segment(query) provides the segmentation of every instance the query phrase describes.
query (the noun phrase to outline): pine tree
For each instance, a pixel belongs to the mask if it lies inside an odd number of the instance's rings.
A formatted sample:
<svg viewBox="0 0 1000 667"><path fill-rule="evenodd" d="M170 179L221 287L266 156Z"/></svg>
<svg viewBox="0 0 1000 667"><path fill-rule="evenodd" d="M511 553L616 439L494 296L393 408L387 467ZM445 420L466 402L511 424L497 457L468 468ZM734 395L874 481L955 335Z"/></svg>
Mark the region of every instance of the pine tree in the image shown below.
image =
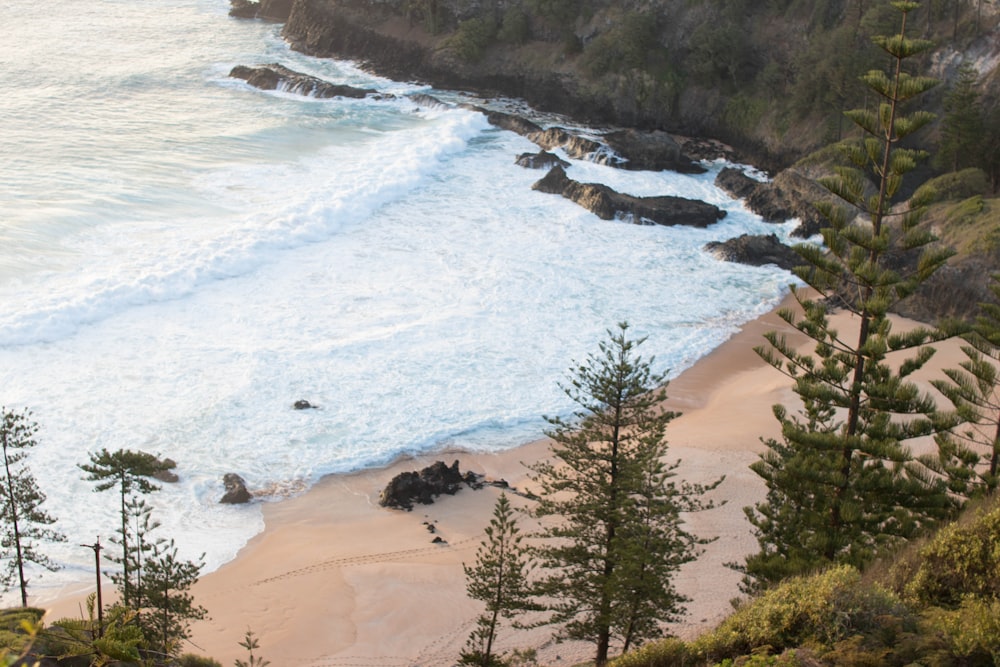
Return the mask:
<svg viewBox="0 0 1000 667"><path fill-rule="evenodd" d="M248 628L243 641L239 642L239 645L247 649L248 653L248 660L244 661L237 659L235 662L235 667L267 667L271 662L259 656L255 656L253 652L259 648L259 640L254 634L252 630Z"/></svg>
<svg viewBox="0 0 1000 667"><path fill-rule="evenodd" d="M680 513L711 507L699 499L710 487L669 482L676 465L663 466L666 453L665 427L677 415L659 408L665 397L664 377L651 371L652 360L643 360L634 350L646 339L628 340L626 322L601 345L599 355L590 355L587 363L576 368L571 383L563 389L578 406L574 423L549 417L552 460L529 466L542 496L531 513L540 519L555 515L560 521L534 535L541 543L532 551L543 569L536 590L549 614L548 621L562 625L560 636L595 642L597 666L606 665L611 639L616 638L632 645L650 636L660 623L676 620L683 611L684 598L674 591L671 579L681 564L695 558L699 540L683 530Z"/></svg>
<svg viewBox="0 0 1000 667"><path fill-rule="evenodd" d="M522 543L523 538L506 494L501 493L495 506L492 519L485 529L486 538L477 551L475 564L471 567L463 564L468 597L485 603L485 612L477 618L476 625L461 656L460 664L487 667L502 664L493 649L497 629L501 618L511 619L521 612L535 607L531 602L528 581L528 568Z"/></svg>
<svg viewBox="0 0 1000 667"><path fill-rule="evenodd" d="M917 227L925 203L914 198L902 212L893 206L904 176L924 154L898 145L934 118L926 112L903 113L904 104L934 86L936 81L904 72L904 60L928 48L928 42L906 38L906 16L918 5L910 2L891 2L901 16L899 34L873 38L877 46L890 56L891 71L871 70L862 80L880 100L877 110L854 110L846 115L863 131L861 142L844 144L844 153L851 165L821 183L853 209L827 204L817 205L831 225L821 232L827 249L802 244L796 248L805 263L794 273L815 291L792 288L803 314L783 309L780 317L816 343L812 352L801 352L774 331L766 336L769 344L756 350L765 360L795 380L794 390L802 402L801 420L780 406L774 411L782 426L782 442L768 440L766 453L751 468L767 482L766 500L746 509L762 550L746 560L747 587L756 587L830 563L864 564L883 546L912 536L950 514L956 505L930 459L914 457L906 442L942 428L931 397L921 393L907 377L926 363L934 349L922 346L935 338L935 332L922 327L904 334L893 333L887 312L945 262L950 252L933 246L933 235ZM858 327L856 337L843 336L831 326L828 315L835 302L852 313ZM913 269L892 269L891 254L920 253ZM887 362L887 353L904 351L909 355L901 364ZM869 222L854 223L854 211L861 211Z"/></svg>
<svg viewBox="0 0 1000 667"><path fill-rule="evenodd" d="M90 462L78 466L89 475L83 479L96 482L95 491L100 492L117 488L120 499L120 516L121 522L117 540L122 550L120 561L123 568L122 579L122 601L125 606L130 606L137 602L134 598L130 557L130 537L132 533L129 524L129 503L139 494L148 494L160 488L150 480L157 473L168 470L169 466L151 454L124 449L110 452L105 448L99 452L90 454Z"/></svg>
<svg viewBox="0 0 1000 667"><path fill-rule="evenodd" d="M993 274L990 287L999 302L980 304L981 313L972 328L963 336L965 343L961 348L968 359L960 363L960 369L944 369L949 381L933 381L934 386L952 402L964 426L937 435L943 464L952 472L953 490L967 497L986 492L992 493L998 487L1000 468L1000 369L1000 280L1000 274ZM985 470L978 469L981 460L986 460Z"/></svg>
<svg viewBox="0 0 1000 667"><path fill-rule="evenodd" d="M956 82L944 99L943 105L944 115L941 121L941 138L935 160L937 166L955 171L966 167L977 166L983 163L981 147L984 131L984 127L978 87L978 75L976 70L971 64L965 63L960 68Z"/></svg>
<svg viewBox="0 0 1000 667"><path fill-rule="evenodd" d="M8 560L8 565L0 580L7 591L16 581L20 588L22 606L27 607L27 590L28 580L25 573L25 563L33 563L52 571L60 568L37 548L37 540L56 542L66 540L62 534L48 527L56 521L40 507L46 498L24 461L28 455L28 449L36 445L35 435L39 426L30 419L31 414L27 409L20 413L8 410L3 407L0 428L0 442L2 446L4 469L0 479L3 489L0 517L4 524L0 538L0 557Z"/></svg>
<svg viewBox="0 0 1000 667"><path fill-rule="evenodd" d="M195 603L189 589L198 581L203 564L202 558L197 562L180 559L174 540L159 545L144 561L145 573L139 606L142 610L137 620L151 649L166 655L176 655L180 649L180 642L190 637L190 621L205 619L208 611Z"/></svg>

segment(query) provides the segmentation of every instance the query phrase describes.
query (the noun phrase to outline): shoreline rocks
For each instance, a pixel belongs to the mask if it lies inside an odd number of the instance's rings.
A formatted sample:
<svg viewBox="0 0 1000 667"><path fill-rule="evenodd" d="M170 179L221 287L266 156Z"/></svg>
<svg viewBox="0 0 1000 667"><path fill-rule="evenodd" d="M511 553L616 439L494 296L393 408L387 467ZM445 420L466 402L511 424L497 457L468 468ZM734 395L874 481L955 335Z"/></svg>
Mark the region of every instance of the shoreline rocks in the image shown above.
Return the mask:
<svg viewBox="0 0 1000 667"><path fill-rule="evenodd" d="M384 507L411 510L414 503L432 504L435 497L443 494L454 495L464 484L474 488L481 487L478 476L470 471L463 474L459 468L459 463L456 459L450 467L439 460L418 472L404 472L395 476L380 494L379 504Z"/></svg>
<svg viewBox="0 0 1000 667"><path fill-rule="evenodd" d="M335 97L341 97L358 99L370 96L380 96L379 91L372 89L363 89L345 85L334 84L312 76L295 71L276 63L253 67L239 65L230 70L230 77L245 80L251 86L264 90L279 90L316 98L325 99Z"/></svg>
<svg viewBox="0 0 1000 667"><path fill-rule="evenodd" d="M706 227L725 217L726 213L717 207L701 201L672 196L638 197L619 193L604 184L580 183L569 178L561 166L557 165L532 186L533 190L560 195L580 205L605 220L618 219L631 221L637 224L682 225L698 227Z"/></svg>

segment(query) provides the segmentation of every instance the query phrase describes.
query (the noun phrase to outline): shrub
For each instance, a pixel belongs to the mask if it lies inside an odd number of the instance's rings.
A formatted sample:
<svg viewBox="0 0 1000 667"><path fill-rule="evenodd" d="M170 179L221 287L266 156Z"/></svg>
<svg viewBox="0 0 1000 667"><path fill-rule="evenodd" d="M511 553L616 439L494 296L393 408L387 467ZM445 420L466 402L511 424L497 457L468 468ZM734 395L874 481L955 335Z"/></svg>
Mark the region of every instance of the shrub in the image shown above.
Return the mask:
<svg viewBox="0 0 1000 667"><path fill-rule="evenodd" d="M527 42L531 35L529 20L527 15L520 6L515 5L508 8L504 14L497 36L501 42L518 45Z"/></svg>
<svg viewBox="0 0 1000 667"><path fill-rule="evenodd" d="M466 20L461 23L455 33L447 39L445 46L451 50L461 59L467 62L476 62L482 59L485 52L497 35L497 27L495 22L490 16Z"/></svg>
<svg viewBox="0 0 1000 667"><path fill-rule="evenodd" d="M937 201L954 200L963 200L987 193L990 187L988 176L979 168L970 168L945 174L928 181L921 186L920 190L928 189L932 190Z"/></svg>
<svg viewBox="0 0 1000 667"><path fill-rule="evenodd" d="M978 599L970 596L965 598L957 609L949 610L934 608L927 612L923 628L925 636L943 637L947 650L947 654L937 656L941 664L981 665L1000 665L1000 601Z"/></svg>
<svg viewBox="0 0 1000 667"><path fill-rule="evenodd" d="M897 597L879 586L860 586L861 577L857 570L849 566L839 566L815 575L790 578L745 604L713 631L695 641L692 646L709 659L748 654L756 650L769 649L773 652L800 646L830 646L853 635L877 632L886 617L899 619L904 625L915 625L915 620Z"/></svg>
<svg viewBox="0 0 1000 667"><path fill-rule="evenodd" d="M905 590L906 596L924 604L950 607L959 606L968 595L994 602L1000 600L1000 506L991 510L978 512L971 521L951 524L941 529L919 553L920 562Z"/></svg>
<svg viewBox="0 0 1000 667"><path fill-rule="evenodd" d="M692 665L700 664L696 657L687 644L676 638L670 638L649 643L612 661L611 667L685 667Z"/></svg>
<svg viewBox="0 0 1000 667"><path fill-rule="evenodd" d="M186 653L181 655L177 660L178 667L222 667L221 663L211 658L190 653Z"/></svg>

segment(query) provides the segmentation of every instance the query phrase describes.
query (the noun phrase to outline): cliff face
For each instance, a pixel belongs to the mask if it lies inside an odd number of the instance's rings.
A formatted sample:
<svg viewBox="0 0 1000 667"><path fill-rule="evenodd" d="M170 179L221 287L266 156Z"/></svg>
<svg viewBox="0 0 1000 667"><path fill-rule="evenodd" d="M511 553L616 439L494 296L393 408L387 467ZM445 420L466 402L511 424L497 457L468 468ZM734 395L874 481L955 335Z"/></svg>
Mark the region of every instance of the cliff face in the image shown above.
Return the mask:
<svg viewBox="0 0 1000 667"><path fill-rule="evenodd" d="M879 57L870 36L894 31L877 4L839 0L815 3L777 0L768 3L660 0L493 0L293 0L284 35L294 48L318 56L336 56L362 61L375 71L395 79L425 81L440 87L522 98L540 110L559 112L593 124L626 126L721 139L740 149L746 160L775 172L803 155L839 138L845 130L842 111L865 104L859 78ZM943 80L954 77L960 62L972 60L978 68L985 102L1000 100L1000 7L987 2L977 14L969 4L956 24L951 13L928 9L916 18L914 31L942 44L921 66ZM940 95L930 101L940 105Z"/></svg>

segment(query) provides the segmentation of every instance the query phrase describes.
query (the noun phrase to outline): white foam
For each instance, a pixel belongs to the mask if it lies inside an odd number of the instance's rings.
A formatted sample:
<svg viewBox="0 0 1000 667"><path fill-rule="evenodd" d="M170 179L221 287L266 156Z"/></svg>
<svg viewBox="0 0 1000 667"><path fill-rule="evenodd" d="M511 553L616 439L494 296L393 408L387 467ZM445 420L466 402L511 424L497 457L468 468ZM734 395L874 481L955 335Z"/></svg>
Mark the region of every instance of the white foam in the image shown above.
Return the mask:
<svg viewBox="0 0 1000 667"><path fill-rule="evenodd" d="M170 13L165 60L155 76L137 80L123 63L80 62L95 77L70 78L80 112L98 118L81 129L18 122L12 131L75 157L67 168L55 153L30 156L18 197L5 197L14 246L0 246L0 263L32 270L0 273L0 403L31 407L43 430L31 464L69 541L48 550L68 570L35 581L36 585L89 575L88 552L73 545L109 538L115 524L113 497L94 493L76 466L101 447L141 449L173 457L182 480L153 497L158 517L188 557L205 551L210 568L225 562L262 526L258 509L218 506L222 473L239 472L253 486L298 491L325 474L385 463L399 454L454 446L487 450L512 446L540 434L543 414L567 414L571 408L558 385L618 321L629 320L660 371L679 372L727 338L741 323L774 305L790 278L784 271L719 263L701 249L704 243L744 233L788 232L787 226L766 225L713 186L714 173L696 177L619 170L574 161L569 176L637 195L673 194L704 199L727 209L728 217L707 229L648 227L601 220L561 197L530 190L541 174L514 166L514 156L537 147L464 110L420 109L407 100L316 100L249 89L224 77L232 63L276 61L329 80L403 93L417 87L371 77L347 62L317 61L288 51L272 26L228 20L213 3L192 0ZM92 17L68 19L110 23L108 2L97 0ZM53 178L48 169L62 170L59 207L49 203ZM149 40L160 34L155 13L141 12ZM118 93L133 95L131 107L109 108ZM303 397L321 408L296 412L290 405ZM111 136L105 120L118 116L122 136ZM51 220L37 211L64 211Z"/></svg>

